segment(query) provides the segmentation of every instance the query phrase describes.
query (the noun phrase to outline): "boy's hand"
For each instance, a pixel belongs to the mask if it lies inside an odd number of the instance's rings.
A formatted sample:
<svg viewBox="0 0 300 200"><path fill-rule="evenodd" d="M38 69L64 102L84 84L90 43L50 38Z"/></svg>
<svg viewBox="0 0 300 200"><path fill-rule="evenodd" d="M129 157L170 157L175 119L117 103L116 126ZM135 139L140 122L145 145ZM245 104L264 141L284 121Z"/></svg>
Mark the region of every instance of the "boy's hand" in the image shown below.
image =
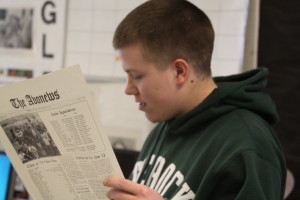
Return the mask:
<svg viewBox="0 0 300 200"><path fill-rule="evenodd" d="M111 178L107 178L103 181L103 185L108 187L112 187L112 189L107 193L107 197L110 199L115 200L163 200L163 199L158 192L144 185L139 184L123 178L113 177Z"/></svg>

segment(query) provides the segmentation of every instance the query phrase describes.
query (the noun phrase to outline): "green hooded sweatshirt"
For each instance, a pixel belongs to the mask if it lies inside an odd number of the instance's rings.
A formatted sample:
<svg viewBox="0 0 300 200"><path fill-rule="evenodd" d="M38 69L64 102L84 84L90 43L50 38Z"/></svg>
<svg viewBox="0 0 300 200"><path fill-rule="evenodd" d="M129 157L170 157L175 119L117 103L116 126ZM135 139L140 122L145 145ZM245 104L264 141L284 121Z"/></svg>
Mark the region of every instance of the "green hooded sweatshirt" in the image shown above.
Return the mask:
<svg viewBox="0 0 300 200"><path fill-rule="evenodd" d="M263 67L240 74L224 77L215 77L214 79L218 86L202 103L189 112L174 119L159 123L152 131L145 142L130 178L134 181L145 185L156 190L166 199L179 200L191 199L204 200L283 200L286 176L286 168L281 147L271 125L279 120L273 101L261 91L265 87L268 70Z"/></svg>

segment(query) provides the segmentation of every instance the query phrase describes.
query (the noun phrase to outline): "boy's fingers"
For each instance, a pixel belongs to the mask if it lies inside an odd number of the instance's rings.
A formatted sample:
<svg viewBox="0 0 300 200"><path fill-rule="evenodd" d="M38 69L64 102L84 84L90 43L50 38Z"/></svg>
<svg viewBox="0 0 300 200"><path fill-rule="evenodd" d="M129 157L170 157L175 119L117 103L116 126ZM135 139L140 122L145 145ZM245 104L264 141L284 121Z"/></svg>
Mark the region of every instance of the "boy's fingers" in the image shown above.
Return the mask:
<svg viewBox="0 0 300 200"><path fill-rule="evenodd" d="M107 194L107 196L109 199L118 200L125 200L123 199L130 200L135 200L135 197L131 194L130 194L118 189L114 189L110 190Z"/></svg>
<svg viewBox="0 0 300 200"><path fill-rule="evenodd" d="M107 186L108 187L116 188L135 195L140 194L145 194L146 192L146 188L141 185L126 179L117 177L113 177L111 178L107 178L103 181L103 185Z"/></svg>

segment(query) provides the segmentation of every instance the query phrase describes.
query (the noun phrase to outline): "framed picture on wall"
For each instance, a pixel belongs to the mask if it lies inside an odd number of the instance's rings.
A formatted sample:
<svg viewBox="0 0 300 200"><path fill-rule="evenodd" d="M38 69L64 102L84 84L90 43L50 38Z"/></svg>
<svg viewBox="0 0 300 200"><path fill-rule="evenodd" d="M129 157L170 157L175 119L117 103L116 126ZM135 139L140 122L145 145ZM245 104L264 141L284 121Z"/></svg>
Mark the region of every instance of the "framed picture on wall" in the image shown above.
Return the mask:
<svg viewBox="0 0 300 200"><path fill-rule="evenodd" d="M33 36L32 26L33 18L33 8L0 8L0 49L9 50L31 50L33 45L32 46Z"/></svg>

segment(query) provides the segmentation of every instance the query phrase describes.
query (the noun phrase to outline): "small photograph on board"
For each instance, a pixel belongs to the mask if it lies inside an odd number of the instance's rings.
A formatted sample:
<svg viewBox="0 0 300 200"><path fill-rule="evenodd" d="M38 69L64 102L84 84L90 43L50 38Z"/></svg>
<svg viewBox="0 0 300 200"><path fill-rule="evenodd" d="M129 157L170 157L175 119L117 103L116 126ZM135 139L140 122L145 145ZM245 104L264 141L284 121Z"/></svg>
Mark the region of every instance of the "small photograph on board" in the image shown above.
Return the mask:
<svg viewBox="0 0 300 200"><path fill-rule="evenodd" d="M32 45L33 37L32 33L33 13L33 8L22 8L18 9L12 8L0 8L0 48L7 49L32 49Z"/></svg>
<svg viewBox="0 0 300 200"><path fill-rule="evenodd" d="M33 76L33 70L16 69L8 69L7 76L10 77L15 77L32 78Z"/></svg>

